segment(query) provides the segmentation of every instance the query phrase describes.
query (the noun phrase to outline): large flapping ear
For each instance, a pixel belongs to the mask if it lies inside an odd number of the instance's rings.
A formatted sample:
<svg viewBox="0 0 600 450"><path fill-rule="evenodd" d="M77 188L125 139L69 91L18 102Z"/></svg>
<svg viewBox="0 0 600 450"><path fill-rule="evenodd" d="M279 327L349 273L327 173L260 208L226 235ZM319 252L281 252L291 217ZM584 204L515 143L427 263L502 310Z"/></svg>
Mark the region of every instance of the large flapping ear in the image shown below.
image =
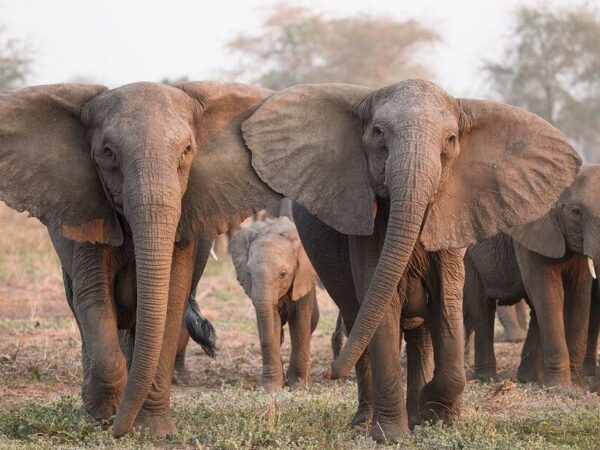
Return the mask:
<svg viewBox="0 0 600 450"><path fill-rule="evenodd" d="M236 276L248 296L251 296L252 287L251 276L248 266L249 252L252 242L267 225L262 222L257 222L249 227L240 229L230 241L229 249L231 254L233 263L236 271Z"/></svg>
<svg viewBox="0 0 600 450"><path fill-rule="evenodd" d="M252 153L252 164L261 179L278 192L299 203L324 222L342 233L364 235L371 234L373 229L372 207L374 196L369 184L366 159L361 147L362 127L359 119L354 114L354 108L371 90L367 88L341 84L323 84L319 85L297 85L276 94L264 103L242 126L245 141Z"/></svg>
<svg viewBox="0 0 600 450"><path fill-rule="evenodd" d="M122 243L122 231L116 215L105 196L101 183L91 160L87 132L80 119L80 113L83 106L95 96L106 90L105 86L69 84L59 84L32 87L0 94L0 198L17 211L26 211L38 218L47 226L71 240L96 242L117 245Z"/></svg>
<svg viewBox="0 0 600 450"><path fill-rule="evenodd" d="M540 218L527 224L511 228L507 233L522 245L528 249L543 256L550 258L559 258L563 257L566 251L566 242L556 217L557 213L553 207L549 212L545 214Z"/></svg>
<svg viewBox="0 0 600 450"><path fill-rule="evenodd" d="M243 141L240 128L241 124L272 92L265 89L234 83L204 82L185 83L180 87L199 103L199 112L196 123L196 141L199 149L190 172L187 190L182 203L182 213L179 232L181 236L189 239L197 237L211 238L239 224L247 217L262 209L282 197L260 180L251 165L250 154Z"/></svg>
<svg viewBox="0 0 600 450"><path fill-rule="evenodd" d="M460 107L459 136L460 153L445 184L430 207L420 238L428 251L465 247L473 242L482 240L510 227L534 221L547 212L558 199L562 191L572 183L582 161L562 133L538 116L519 108L491 101L460 99L458 103Z"/></svg>

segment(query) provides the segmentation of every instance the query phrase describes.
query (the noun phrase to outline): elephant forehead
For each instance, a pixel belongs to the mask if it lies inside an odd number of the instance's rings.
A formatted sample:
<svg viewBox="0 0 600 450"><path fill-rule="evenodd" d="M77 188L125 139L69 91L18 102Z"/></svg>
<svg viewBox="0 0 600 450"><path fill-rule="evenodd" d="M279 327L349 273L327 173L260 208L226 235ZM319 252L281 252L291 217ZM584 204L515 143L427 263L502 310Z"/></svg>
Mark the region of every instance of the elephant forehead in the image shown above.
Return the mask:
<svg viewBox="0 0 600 450"><path fill-rule="evenodd" d="M424 113L439 112L451 112L455 117L457 112L457 103L455 99L434 83L425 80L416 79L412 80L406 80L381 89L372 94L376 99L375 104L392 112L399 111L420 111Z"/></svg>

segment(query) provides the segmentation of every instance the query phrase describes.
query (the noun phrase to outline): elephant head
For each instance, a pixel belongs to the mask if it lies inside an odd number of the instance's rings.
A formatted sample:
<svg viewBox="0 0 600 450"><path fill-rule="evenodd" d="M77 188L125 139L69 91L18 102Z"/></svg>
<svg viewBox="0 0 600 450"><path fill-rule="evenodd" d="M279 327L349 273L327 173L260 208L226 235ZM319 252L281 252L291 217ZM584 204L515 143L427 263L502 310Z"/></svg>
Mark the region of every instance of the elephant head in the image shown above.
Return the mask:
<svg viewBox="0 0 600 450"><path fill-rule="evenodd" d="M377 90L341 84L299 85L280 92L269 99L241 126L245 141L252 152L252 163L258 174L270 187L302 205L321 220L342 233L364 235L372 234L375 209L374 195L390 200L390 212L384 244L370 285L347 343L331 371L334 378L347 374L361 355L376 330L418 240L430 251L462 247L495 234L500 230L538 218L548 210L574 178L581 162L563 134L539 117L516 107L489 101L454 98L433 83L421 80L408 80Z"/></svg>
<svg viewBox="0 0 600 450"><path fill-rule="evenodd" d="M600 165L583 165L572 185L563 192L558 201L550 211L534 222L511 229L508 234L525 247L541 255L551 258L562 258L567 251L576 252L587 256L589 269L592 277L596 278L595 265L600 259L600 206L597 201L600 196Z"/></svg>
<svg viewBox="0 0 600 450"><path fill-rule="evenodd" d="M267 91L242 85L205 82L184 84L178 88L152 83L137 83L110 90L102 86L69 84L32 87L0 95L0 199L19 211L27 210L54 231L69 239L118 246L130 228L135 249L137 290L136 346L124 396L118 409L113 432L117 437L129 431L148 393L158 365L165 325L173 246L176 240L186 242L197 237L212 237L278 197L258 179L250 167L249 155L241 139L240 124L258 104L271 94Z"/></svg>
<svg viewBox="0 0 600 450"><path fill-rule="evenodd" d="M263 386L269 390L280 389L284 383L280 352L280 337L281 327L279 317L279 310L285 298L297 301L307 294L315 284L317 276L301 243L295 226L286 216L272 221L255 223L249 227L241 229L232 239L230 248L238 280L253 303L256 311L263 362Z"/></svg>

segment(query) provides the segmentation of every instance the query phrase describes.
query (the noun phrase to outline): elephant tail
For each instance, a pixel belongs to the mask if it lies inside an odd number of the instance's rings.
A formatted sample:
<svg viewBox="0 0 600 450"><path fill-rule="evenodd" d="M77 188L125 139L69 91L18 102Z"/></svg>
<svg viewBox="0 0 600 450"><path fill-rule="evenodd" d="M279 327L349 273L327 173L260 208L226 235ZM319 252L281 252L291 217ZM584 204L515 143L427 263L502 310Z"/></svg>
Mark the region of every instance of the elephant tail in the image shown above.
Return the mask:
<svg viewBox="0 0 600 450"><path fill-rule="evenodd" d="M216 342L216 333L214 328L210 321L203 316L195 297L190 294L185 315L185 321L186 327L192 339L201 346L206 355L213 359L216 358L216 353L217 349Z"/></svg>

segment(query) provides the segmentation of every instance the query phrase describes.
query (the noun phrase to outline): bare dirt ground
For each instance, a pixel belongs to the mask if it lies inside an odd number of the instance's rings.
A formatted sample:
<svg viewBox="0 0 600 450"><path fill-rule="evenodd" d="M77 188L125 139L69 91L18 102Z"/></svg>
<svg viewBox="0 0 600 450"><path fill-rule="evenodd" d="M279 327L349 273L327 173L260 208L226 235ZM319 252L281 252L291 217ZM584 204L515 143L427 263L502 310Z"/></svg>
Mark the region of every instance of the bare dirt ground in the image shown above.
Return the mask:
<svg viewBox="0 0 600 450"><path fill-rule="evenodd" d="M351 429L346 426L356 404L354 381L334 382L323 376L331 362L330 338L338 311L324 291L318 292L321 319L312 341L312 387L269 396L257 387L261 369L261 359L252 304L236 281L231 263L211 261L198 288L201 309L217 329L219 350L217 360L209 359L195 343L189 344L187 362L193 376L187 385L173 387L174 415L179 428L179 434L166 441L158 441L138 433L119 441L112 440L109 430L95 423L82 412L79 397L81 374L79 333L64 296L59 264L43 226L35 220L14 212L0 203L0 448L143 448L376 448L363 429ZM453 427L420 427L400 445L407 448L600 448L600 399L578 387L547 389L514 381L521 345L498 342L496 346L500 380L492 383L470 381L465 392L463 414ZM289 340L286 336L283 352L285 364L289 355Z"/></svg>

